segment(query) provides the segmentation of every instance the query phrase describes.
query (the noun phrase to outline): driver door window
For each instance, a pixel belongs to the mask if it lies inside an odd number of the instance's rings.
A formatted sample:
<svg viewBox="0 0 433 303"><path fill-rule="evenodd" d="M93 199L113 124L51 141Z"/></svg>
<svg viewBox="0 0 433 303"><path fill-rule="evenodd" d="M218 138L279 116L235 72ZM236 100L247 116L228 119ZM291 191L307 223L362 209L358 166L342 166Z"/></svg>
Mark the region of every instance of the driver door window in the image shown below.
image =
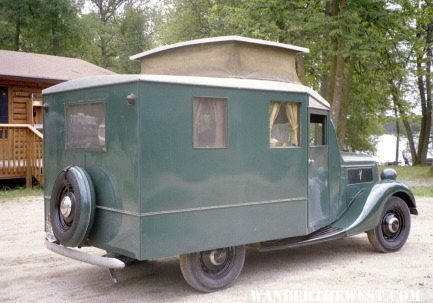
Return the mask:
<svg viewBox="0 0 433 303"><path fill-rule="evenodd" d="M326 130L325 132L326 126L326 116L322 115L315 114L311 114L310 116L309 135L309 145L312 146L322 146L327 145Z"/></svg>

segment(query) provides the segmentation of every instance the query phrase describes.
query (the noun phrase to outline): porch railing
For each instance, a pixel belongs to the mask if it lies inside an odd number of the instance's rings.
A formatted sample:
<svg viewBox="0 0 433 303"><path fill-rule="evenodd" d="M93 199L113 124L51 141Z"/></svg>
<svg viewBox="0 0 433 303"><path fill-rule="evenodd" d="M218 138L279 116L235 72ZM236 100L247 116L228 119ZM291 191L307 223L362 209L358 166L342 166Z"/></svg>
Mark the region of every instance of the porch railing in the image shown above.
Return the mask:
<svg viewBox="0 0 433 303"><path fill-rule="evenodd" d="M43 168L43 134L32 126L27 124L0 124L0 179L26 178L26 187L32 187L32 178L34 178L41 184L43 184L44 175Z"/></svg>

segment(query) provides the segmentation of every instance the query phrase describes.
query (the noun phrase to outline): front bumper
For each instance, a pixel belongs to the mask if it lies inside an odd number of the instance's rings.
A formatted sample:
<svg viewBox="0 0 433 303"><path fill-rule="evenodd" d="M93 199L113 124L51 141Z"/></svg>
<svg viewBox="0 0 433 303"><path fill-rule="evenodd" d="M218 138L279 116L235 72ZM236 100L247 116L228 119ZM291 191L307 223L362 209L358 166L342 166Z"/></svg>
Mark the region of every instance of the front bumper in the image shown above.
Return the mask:
<svg viewBox="0 0 433 303"><path fill-rule="evenodd" d="M99 256L93 255L73 249L65 247L59 244L48 239L45 239L45 246L50 250L56 253L72 259L73 259L90 264L110 269L122 269L126 266L124 262L116 258Z"/></svg>

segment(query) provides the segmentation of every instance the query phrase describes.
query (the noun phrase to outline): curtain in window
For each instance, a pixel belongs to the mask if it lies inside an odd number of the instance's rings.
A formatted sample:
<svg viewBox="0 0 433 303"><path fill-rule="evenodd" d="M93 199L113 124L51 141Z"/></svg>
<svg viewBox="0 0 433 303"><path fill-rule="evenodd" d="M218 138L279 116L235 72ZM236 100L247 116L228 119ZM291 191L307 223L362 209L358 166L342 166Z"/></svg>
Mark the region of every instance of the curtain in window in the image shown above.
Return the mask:
<svg viewBox="0 0 433 303"><path fill-rule="evenodd" d="M193 111L194 115L193 120L193 139L194 145L197 145L199 141L198 138L200 124L201 108L201 101L198 99L194 99L193 106Z"/></svg>
<svg viewBox="0 0 433 303"><path fill-rule="evenodd" d="M193 104L193 113L194 117L193 132L194 148L222 148L227 147L226 120L226 113L227 103L225 99L209 98L195 98Z"/></svg>
<svg viewBox="0 0 433 303"><path fill-rule="evenodd" d="M272 101L270 104L270 109L269 128L269 135L270 141L272 138L272 134L271 136L272 130L272 128L278 115L281 104L280 102ZM273 143L271 142L270 142L271 144Z"/></svg>
<svg viewBox="0 0 433 303"><path fill-rule="evenodd" d="M212 147L223 148L221 147L226 147L226 135L225 131L226 131L224 126L225 124L225 114L226 102L222 100L215 99L213 100L209 100L210 105L212 109L214 118L215 118L215 139L214 146Z"/></svg>
<svg viewBox="0 0 433 303"><path fill-rule="evenodd" d="M298 130L299 126L298 119L298 104L294 103L286 102L285 107L286 114L290 128L290 132L291 132L290 136L291 140L291 145L293 146L297 146L299 145L298 138Z"/></svg>

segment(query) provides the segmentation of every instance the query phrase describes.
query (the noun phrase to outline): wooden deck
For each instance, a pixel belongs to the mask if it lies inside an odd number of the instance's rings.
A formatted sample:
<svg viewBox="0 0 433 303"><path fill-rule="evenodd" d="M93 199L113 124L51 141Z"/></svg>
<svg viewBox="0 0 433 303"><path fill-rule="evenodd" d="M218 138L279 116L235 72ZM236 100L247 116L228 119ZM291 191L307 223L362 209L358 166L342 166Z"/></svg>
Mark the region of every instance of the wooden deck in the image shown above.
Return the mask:
<svg viewBox="0 0 433 303"><path fill-rule="evenodd" d="M27 124L0 124L0 179L7 179L26 178L26 187L31 187L33 177L41 184L43 184L43 135L36 129L32 126Z"/></svg>

